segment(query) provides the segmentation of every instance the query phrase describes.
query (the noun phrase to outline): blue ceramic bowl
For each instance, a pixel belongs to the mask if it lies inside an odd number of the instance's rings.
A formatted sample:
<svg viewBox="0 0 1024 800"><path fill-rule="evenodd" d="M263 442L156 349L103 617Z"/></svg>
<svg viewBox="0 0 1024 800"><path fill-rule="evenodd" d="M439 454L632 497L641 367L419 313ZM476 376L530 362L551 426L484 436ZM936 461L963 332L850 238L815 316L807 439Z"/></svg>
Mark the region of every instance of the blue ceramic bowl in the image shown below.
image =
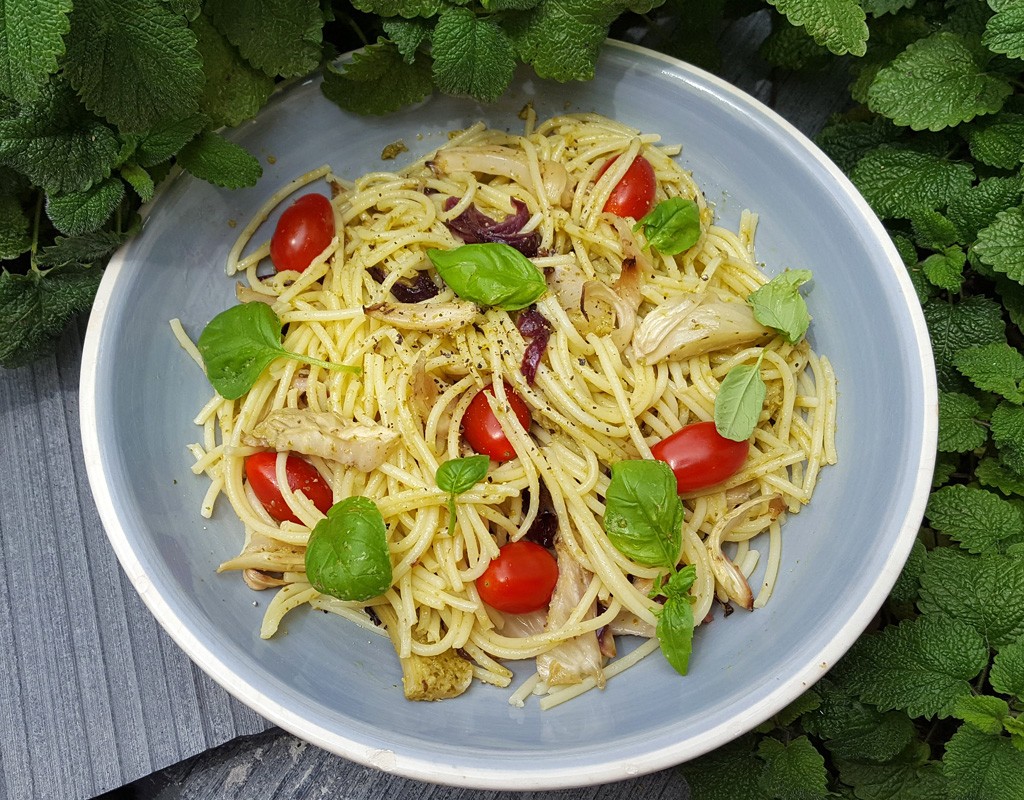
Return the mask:
<svg viewBox="0 0 1024 800"><path fill-rule="evenodd" d="M717 78L651 51L612 42L605 46L593 82L563 85L520 76L509 94L493 107L439 96L386 118L362 118L342 112L322 97L316 80L297 85L273 98L257 119L229 134L263 161L266 174L255 188L226 192L182 174L167 183L148 213L142 233L118 253L106 270L88 328L81 385L82 432L91 484L106 531L124 569L157 619L197 664L242 701L290 732L355 761L423 780L484 788L541 789L608 782L666 767L700 755L755 727L818 680L858 637L887 595L909 551L922 516L934 460L937 411L933 364L923 317L898 255L871 210L837 168L799 132L761 104ZM194 337L214 314L233 303L233 285L222 268L235 234L228 220L246 221L273 191L295 176L326 162L347 177L382 167L381 149L400 138L410 147L406 162L442 144L448 131L482 119L491 126L520 130L518 110L532 100L541 119L567 110L596 111L683 145L680 163L691 169L725 225L735 226L744 207L760 212L756 254L771 273L793 266L813 269L811 343L832 360L839 379L838 464L824 470L812 504L785 524L783 564L777 590L766 608L700 628L688 677L679 677L661 657L651 657L599 690L548 711L507 705L508 691L477 685L456 701L411 704L401 695L399 666L389 642L320 613L298 612L286 618L286 633L266 642L257 636L267 597L253 594L235 575L217 576L214 567L239 549L241 527L223 504L210 522L197 516L207 481L192 476L185 444L200 436L191 419L212 393L205 378L172 338L167 321L177 316Z"/></svg>

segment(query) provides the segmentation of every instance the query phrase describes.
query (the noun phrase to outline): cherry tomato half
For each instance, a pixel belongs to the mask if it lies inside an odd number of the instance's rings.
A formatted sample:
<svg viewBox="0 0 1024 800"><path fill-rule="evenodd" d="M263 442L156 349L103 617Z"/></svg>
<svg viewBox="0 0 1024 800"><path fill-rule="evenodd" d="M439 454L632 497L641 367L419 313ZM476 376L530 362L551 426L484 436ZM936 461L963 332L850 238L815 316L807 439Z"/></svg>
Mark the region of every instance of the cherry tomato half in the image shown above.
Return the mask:
<svg viewBox="0 0 1024 800"><path fill-rule="evenodd" d="M543 547L530 541L522 540L506 544L500 548L498 557L492 560L484 572L476 581L476 586L482 600L494 608L508 613L519 614L531 612L548 605L558 577L557 560Z"/></svg>
<svg viewBox="0 0 1024 800"><path fill-rule="evenodd" d="M260 501L269 514L278 521L301 522L291 511L281 493L276 476L276 464L277 452L265 451L248 456L245 461L245 473L249 484ZM333 504L333 492L316 468L304 460L295 456L288 456L286 463L286 473L289 487L293 492L302 491L318 510L326 514Z"/></svg>
<svg viewBox="0 0 1024 800"><path fill-rule="evenodd" d="M467 442L476 453L487 455L497 462L504 462L516 457L516 453L487 402L486 394L494 395L493 386L489 386L477 394L471 402L462 420L462 431ZM531 418L529 409L524 401L506 381L504 390L512 411L524 428L529 429Z"/></svg>
<svg viewBox="0 0 1024 800"><path fill-rule="evenodd" d="M734 441L723 437L717 432L714 421L689 424L651 447L653 457L668 464L672 469L677 479L678 491L682 493L696 491L720 483L738 472L745 461L749 448L749 441Z"/></svg>
<svg viewBox="0 0 1024 800"><path fill-rule="evenodd" d="M626 171L623 177L611 192L603 210L621 217L631 217L638 220L648 213L653 206L656 187L655 173L650 163L643 156L637 156ZM616 156L607 162L598 174L599 178L618 157Z"/></svg>
<svg viewBox="0 0 1024 800"><path fill-rule="evenodd" d="M270 244L270 256L277 272L290 270L303 271L329 245L335 233L335 225L332 207L329 200L321 194L314 193L301 196L283 212L273 233Z"/></svg>

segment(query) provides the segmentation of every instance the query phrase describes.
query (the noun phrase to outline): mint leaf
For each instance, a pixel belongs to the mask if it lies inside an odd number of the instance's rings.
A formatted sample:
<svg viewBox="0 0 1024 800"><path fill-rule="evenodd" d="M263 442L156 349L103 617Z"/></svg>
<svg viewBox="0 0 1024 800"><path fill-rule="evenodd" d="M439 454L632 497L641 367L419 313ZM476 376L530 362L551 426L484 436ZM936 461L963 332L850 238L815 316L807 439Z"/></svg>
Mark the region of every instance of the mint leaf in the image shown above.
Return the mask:
<svg viewBox="0 0 1024 800"><path fill-rule="evenodd" d="M471 10L464 8L450 8L441 13L432 35L433 71L434 79L440 91L453 95L467 94L486 102L494 101L502 95L511 82L516 64L515 54L510 39L494 20L478 16Z"/></svg>
<svg viewBox="0 0 1024 800"><path fill-rule="evenodd" d="M129 163L122 166L120 170L121 177L129 183L138 195L142 202L148 202L153 198L155 190L155 186L152 178L146 170L134 163Z"/></svg>
<svg viewBox="0 0 1024 800"><path fill-rule="evenodd" d="M125 132L145 132L161 120L175 119L195 113L204 79L195 37L188 28L185 20L157 0L75 0L70 34L66 38L67 50L64 71L88 108L112 122Z"/></svg>
<svg viewBox="0 0 1024 800"><path fill-rule="evenodd" d="M802 720L806 732L820 737L834 757L866 760L883 761L891 759L901 752L915 736L914 724L906 714L892 711L883 713L870 706L860 702L842 687L827 679L818 684L821 694L821 705L815 713L805 715Z"/></svg>
<svg viewBox="0 0 1024 800"><path fill-rule="evenodd" d="M994 554L970 555L955 548L941 547L929 553L924 573L921 578L921 598L918 605L922 612L945 614L970 625L981 635L989 646L1000 647L1024 634L1024 559Z"/></svg>
<svg viewBox="0 0 1024 800"><path fill-rule="evenodd" d="M843 760L838 763L840 778L844 783L853 787L857 800L949 800L947 782L938 763L922 763L917 760L901 759L892 763L880 764L866 764Z"/></svg>
<svg viewBox="0 0 1024 800"><path fill-rule="evenodd" d="M1024 410L1021 406L1003 402L999 404L992 412L990 423L993 442L997 447L1002 463L1020 477L1024 477Z"/></svg>
<svg viewBox="0 0 1024 800"><path fill-rule="evenodd" d="M918 596L920 584L920 577L924 570L926 562L927 551L923 543L918 538L914 543L908 558L890 594L890 598L893 603L911 603L916 602Z"/></svg>
<svg viewBox="0 0 1024 800"><path fill-rule="evenodd" d="M967 695L958 698L954 708L953 715L985 733L997 735L1001 733L1003 729L1002 719L1009 714L1009 707L1005 700L991 696L982 695L978 696Z"/></svg>
<svg viewBox="0 0 1024 800"><path fill-rule="evenodd" d="M953 362L956 354L966 348L1005 340L1005 324L1002 318L1002 307L984 296L972 295L957 303L943 301L931 301L924 305L924 314L931 338L940 388L955 387L959 378Z"/></svg>
<svg viewBox="0 0 1024 800"><path fill-rule="evenodd" d="M0 366L10 368L22 366L54 350L58 337L70 319L77 314L88 310L91 305L102 274L101 270L72 266L53 270L43 273L33 269L24 275L0 271L0 323L5 333L0 339Z"/></svg>
<svg viewBox="0 0 1024 800"><path fill-rule="evenodd" d="M762 45L759 52L762 58L771 65L792 70L804 70L819 69L827 64L831 56L828 49L814 40L804 29L789 24L775 27Z"/></svg>
<svg viewBox="0 0 1024 800"><path fill-rule="evenodd" d="M1024 160L1024 114L1001 113L991 118L982 120L968 127L966 134L971 154L977 160L988 165L1011 170Z"/></svg>
<svg viewBox="0 0 1024 800"><path fill-rule="evenodd" d="M344 110L362 114L384 114L423 99L433 92L433 82L430 59L424 56L416 59L414 63L407 63L396 46L381 39L377 44L369 46L354 54L352 61L344 64L340 72L329 66L325 69L321 89L325 96Z"/></svg>
<svg viewBox="0 0 1024 800"><path fill-rule="evenodd" d="M927 211L915 215L911 218L914 240L919 247L942 252L958 241L959 233L956 225L946 217L936 211Z"/></svg>
<svg viewBox="0 0 1024 800"><path fill-rule="evenodd" d="M205 12L216 27L236 47L247 61L270 76L297 77L305 75L317 68L320 64L324 18L317 0L206 0Z"/></svg>
<svg viewBox="0 0 1024 800"><path fill-rule="evenodd" d="M992 51L996 53L1004 54L1012 58L1024 58L1024 6L1019 2L992 2L990 4L996 12L987 22L981 42Z"/></svg>
<svg viewBox="0 0 1024 800"><path fill-rule="evenodd" d="M0 260L13 259L28 250L32 245L29 229L30 222L22 209L21 204L17 198L9 195L0 195Z"/></svg>
<svg viewBox="0 0 1024 800"><path fill-rule="evenodd" d="M994 458L984 458L977 466L975 470L975 476L982 485L996 489L1007 496L1017 495L1024 497L1024 479L1009 469Z"/></svg>
<svg viewBox="0 0 1024 800"><path fill-rule="evenodd" d="M938 449L943 452L969 452L982 446L987 439L987 428L979 422L982 412L980 403L972 396L957 392L939 392L939 426Z"/></svg>
<svg viewBox="0 0 1024 800"><path fill-rule="evenodd" d="M978 232L978 241L974 248L981 261L1018 282L1024 284L1024 206L1018 206L997 214L994 222Z"/></svg>
<svg viewBox="0 0 1024 800"><path fill-rule="evenodd" d="M942 208L955 196L969 189L974 179L974 169L968 164L951 161L936 155L888 146L882 146L864 155L850 174L851 179L880 217L887 218L910 218L917 214Z"/></svg>
<svg viewBox="0 0 1024 800"><path fill-rule="evenodd" d="M437 16L446 6L445 0L355 0L353 6L364 13L373 14L386 18L393 17L399 17L410 19L417 17L427 18Z"/></svg>
<svg viewBox="0 0 1024 800"><path fill-rule="evenodd" d="M904 9L913 7L917 0L862 0L861 4L865 12L873 16L881 16L887 14L894 14L899 11Z"/></svg>
<svg viewBox="0 0 1024 800"><path fill-rule="evenodd" d="M202 59L206 81L199 102L199 108L209 119L212 126L234 126L251 117L265 104L274 88L274 80L265 73L252 67L241 56L237 49L216 29L206 16L201 14L192 21L191 27L197 38L197 48Z"/></svg>
<svg viewBox="0 0 1024 800"><path fill-rule="evenodd" d="M66 83L56 80L44 86L39 100L22 106L17 116L0 120L0 162L22 173L48 193L82 191L108 176L117 160L121 146L114 132L85 109Z"/></svg>
<svg viewBox="0 0 1024 800"><path fill-rule="evenodd" d="M175 121L161 123L143 136L138 142L134 155L138 164L143 167L153 167L171 158L201 130L206 126L209 120L201 113Z"/></svg>
<svg viewBox="0 0 1024 800"><path fill-rule="evenodd" d="M980 389L998 394L1014 403L1024 403L1024 355L1004 341L961 350L954 358L955 365L974 385Z"/></svg>
<svg viewBox="0 0 1024 800"><path fill-rule="evenodd" d="M1018 800L1024 796L1024 753L1015 748L1008 737L988 735L969 725L962 725L947 743L943 760L944 773L950 783L950 800Z"/></svg>
<svg viewBox="0 0 1024 800"><path fill-rule="evenodd" d="M806 736L799 736L785 744L771 737L766 737L758 746L758 753L766 761L760 782L766 797L785 797L791 800L816 800L825 796L828 777L822 755Z"/></svg>
<svg viewBox="0 0 1024 800"><path fill-rule="evenodd" d="M868 104L870 109L914 130L938 130L971 120L976 116L997 112L1012 92L1011 84L1002 76L986 73L962 37L950 32L940 32L912 44L877 74L868 91Z"/></svg>
<svg viewBox="0 0 1024 800"><path fill-rule="evenodd" d="M563 81L592 79L600 46L607 36L609 26L624 9L621 4L604 0L542 0L535 8L509 20L508 29L520 58L533 67L539 77Z"/></svg>
<svg viewBox="0 0 1024 800"><path fill-rule="evenodd" d="M958 460L947 453L938 453L931 483L932 489L937 488L948 482L956 472L958 467Z"/></svg>
<svg viewBox="0 0 1024 800"><path fill-rule="evenodd" d="M187 145L179 152L177 160L180 165L194 175L215 185L231 189L254 185L262 174L262 168L258 160L245 149L210 131L205 131Z"/></svg>
<svg viewBox="0 0 1024 800"><path fill-rule="evenodd" d="M1024 637L1002 647L994 657L989 677L992 688L1001 693L1015 696L1019 699L1024 699Z"/></svg>
<svg viewBox="0 0 1024 800"><path fill-rule="evenodd" d="M418 19L407 20L399 18L382 19L382 27L388 38L398 50L407 64L413 63L421 46L429 43L433 28L433 21Z"/></svg>
<svg viewBox="0 0 1024 800"><path fill-rule="evenodd" d="M118 249L128 238L128 234L107 230L101 230L73 237L57 236L53 245L43 248L37 256L37 262L42 266L51 267L72 264L87 266L106 259Z"/></svg>
<svg viewBox="0 0 1024 800"><path fill-rule="evenodd" d="M994 550L1001 540L1024 533L1024 516L1018 506L986 490L962 485L953 485L938 490L929 497L926 514L934 528L948 535L970 552L976 553Z"/></svg>
<svg viewBox="0 0 1024 800"><path fill-rule="evenodd" d="M955 293L961 290L964 280L963 270L966 263L966 255L962 249L954 246L945 248L942 253L936 253L926 258L921 264L921 269L929 281L934 285L946 291Z"/></svg>
<svg viewBox="0 0 1024 800"><path fill-rule="evenodd" d="M46 205L47 215L58 230L67 235L78 235L94 231L100 227L108 220L124 197L125 190L123 182L116 178L110 178L83 192L75 192L59 195L48 195Z"/></svg>
<svg viewBox="0 0 1024 800"><path fill-rule="evenodd" d="M72 6L70 0L5 0L0 6L0 94L22 103L37 99L49 76L57 70L57 59L65 53L63 37L69 30L68 14Z"/></svg>
<svg viewBox="0 0 1024 800"><path fill-rule="evenodd" d="M937 615L926 615L860 638L837 666L837 678L866 702L875 704L882 711L901 709L912 717L948 717L958 696L971 694L970 682L988 663L988 650L982 637L967 623Z"/></svg>
<svg viewBox="0 0 1024 800"><path fill-rule="evenodd" d="M874 117L871 122L836 122L825 126L814 140L818 145L844 172L849 173L860 159L867 153L883 145L895 141L898 137L898 129L887 120L881 117Z"/></svg>
<svg viewBox="0 0 1024 800"><path fill-rule="evenodd" d="M764 763L753 751L749 737L745 737L717 749L692 761L683 764L679 768L689 786L692 800L764 800L765 796L760 784L760 776Z"/></svg>
<svg viewBox="0 0 1024 800"><path fill-rule="evenodd" d="M973 242L977 237L980 230L992 223L997 213L1019 203L1024 187L1024 183L1019 176L984 178L968 190L950 197L947 212L949 219L957 226L961 242Z"/></svg>
<svg viewBox="0 0 1024 800"><path fill-rule="evenodd" d="M859 56L865 55L868 32L864 10L856 0L769 0L793 25L804 27L814 40L838 55L849 53Z"/></svg>

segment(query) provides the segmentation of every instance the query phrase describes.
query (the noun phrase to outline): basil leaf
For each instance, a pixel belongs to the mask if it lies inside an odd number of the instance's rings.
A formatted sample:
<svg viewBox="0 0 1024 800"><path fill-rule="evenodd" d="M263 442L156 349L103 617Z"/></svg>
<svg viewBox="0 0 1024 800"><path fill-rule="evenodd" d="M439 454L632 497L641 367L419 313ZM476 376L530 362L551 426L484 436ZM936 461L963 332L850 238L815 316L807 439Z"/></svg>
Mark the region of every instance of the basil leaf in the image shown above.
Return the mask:
<svg viewBox="0 0 1024 800"><path fill-rule="evenodd" d="M392 580L392 570L385 523L376 503L366 497L354 496L338 502L328 511L327 516L316 525L310 534L305 557L306 574L312 586L321 592L345 600L362 601L380 595L390 587Z"/></svg>
<svg viewBox="0 0 1024 800"><path fill-rule="evenodd" d="M612 466L611 479L605 498L604 529L613 545L627 557L643 565L674 568L679 558L682 541L683 507L677 492L677 481L670 467L663 462L651 460L626 460Z"/></svg>
<svg viewBox="0 0 1024 800"><path fill-rule="evenodd" d="M467 491L486 477L490 462L490 458L485 455L473 456L448 460L440 465L436 471L435 477L437 484L440 489L449 493L448 503L449 515L448 535L451 536L454 532L456 513L456 507L455 500L457 495Z"/></svg>
<svg viewBox="0 0 1024 800"><path fill-rule="evenodd" d="M515 310L527 307L542 296L548 290L545 278L538 268L519 251L504 243L478 243L463 245L452 250L429 249L427 254L443 280L460 297L483 305L500 307L506 310Z"/></svg>
<svg viewBox="0 0 1024 800"><path fill-rule="evenodd" d="M649 244L665 255L673 255L683 252L697 243L701 235L699 206L692 200L680 197L674 197L659 203L635 224L634 231L643 228Z"/></svg>
<svg viewBox="0 0 1024 800"><path fill-rule="evenodd" d="M808 270L786 270L748 296L747 301L752 307L755 318L758 322L781 333L792 344L797 343L807 331L811 318L805 301L798 288L812 278L812 273Z"/></svg>
<svg viewBox="0 0 1024 800"><path fill-rule="evenodd" d="M656 633L661 651L672 667L681 675L687 674L689 658L691 654L694 628L693 604L695 600L688 592L696 577L696 571L694 565L689 565L671 576L663 591L668 598L658 615Z"/></svg>
<svg viewBox="0 0 1024 800"><path fill-rule="evenodd" d="M225 399L237 399L251 388L265 368L276 358L285 357L331 369L360 372L360 367L329 363L309 356L292 353L281 346L281 321L271 307L261 302L251 302L230 307L213 318L202 331L197 346L203 359L208 379L216 391Z"/></svg>
<svg viewBox="0 0 1024 800"><path fill-rule="evenodd" d="M735 441L744 441L749 438L757 424L763 405L766 393L766 387L760 373L762 355L754 365L740 365L732 368L722 382L715 400L714 415L716 430L722 437Z"/></svg>

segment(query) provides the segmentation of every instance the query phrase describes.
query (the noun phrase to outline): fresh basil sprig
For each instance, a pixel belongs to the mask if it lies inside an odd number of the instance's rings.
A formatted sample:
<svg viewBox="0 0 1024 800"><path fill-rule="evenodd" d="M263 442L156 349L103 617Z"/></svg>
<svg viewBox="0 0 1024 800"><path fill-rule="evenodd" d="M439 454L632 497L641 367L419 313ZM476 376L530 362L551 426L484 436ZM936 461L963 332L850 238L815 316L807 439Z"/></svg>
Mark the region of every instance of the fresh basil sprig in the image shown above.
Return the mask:
<svg viewBox="0 0 1024 800"><path fill-rule="evenodd" d="M665 255L673 255L683 252L693 246L700 239L700 214L698 205L690 198L674 197L660 202L634 225L634 231L642 229L650 245Z"/></svg>
<svg viewBox="0 0 1024 800"><path fill-rule="evenodd" d="M747 301L751 306L756 320L763 325L781 333L789 343L796 344L805 334L809 326L811 319L805 300L798 290L801 285L812 279L812 273L808 270L786 270L748 296Z"/></svg>
<svg viewBox="0 0 1024 800"><path fill-rule="evenodd" d="M604 529L612 544L627 557L643 565L674 569L678 561L682 544L683 505L678 495L677 481L670 467L663 462L654 460L625 460L612 465L610 482L605 497Z"/></svg>
<svg viewBox="0 0 1024 800"><path fill-rule="evenodd" d="M460 297L483 305L500 307L506 310L517 310L529 306L546 292L547 285L543 274L527 257L509 245L502 243L479 243L462 245L451 250L430 249L426 253L445 283Z"/></svg>
<svg viewBox="0 0 1024 800"><path fill-rule="evenodd" d="M489 466L490 458L484 454L462 458L452 459L443 463L437 468L435 476L436 482L440 489L449 493L448 504L449 515L448 536L454 533L456 514L456 496L470 489L486 477Z"/></svg>
<svg viewBox="0 0 1024 800"><path fill-rule="evenodd" d="M763 350L755 363L735 366L730 370L721 384L715 400L714 415L716 430L722 437L735 441L744 441L748 439L756 426L762 410L766 394L766 386L761 376L760 369L763 356Z"/></svg>
<svg viewBox="0 0 1024 800"><path fill-rule="evenodd" d="M681 675L687 675L688 663L692 650L694 623L693 605L696 599L688 592L696 578L696 569L694 565L689 565L674 573L659 590L666 598L662 609L657 614L656 634L659 640L660 649L672 667Z"/></svg>
<svg viewBox="0 0 1024 800"><path fill-rule="evenodd" d="M360 367L330 363L310 356L293 353L281 347L281 321L271 307L261 302L251 302L231 307L217 315L209 322L200 335L197 345L203 359L208 379L216 391L225 399L236 399L249 390L266 367L276 358L283 357L331 369L360 373Z"/></svg>
<svg viewBox="0 0 1024 800"><path fill-rule="evenodd" d="M392 581L392 570L384 520L376 504L366 497L354 496L340 501L329 509L326 518L317 523L310 535L305 556L306 575L312 586L321 592L343 600L362 601L378 596L388 589Z"/></svg>

